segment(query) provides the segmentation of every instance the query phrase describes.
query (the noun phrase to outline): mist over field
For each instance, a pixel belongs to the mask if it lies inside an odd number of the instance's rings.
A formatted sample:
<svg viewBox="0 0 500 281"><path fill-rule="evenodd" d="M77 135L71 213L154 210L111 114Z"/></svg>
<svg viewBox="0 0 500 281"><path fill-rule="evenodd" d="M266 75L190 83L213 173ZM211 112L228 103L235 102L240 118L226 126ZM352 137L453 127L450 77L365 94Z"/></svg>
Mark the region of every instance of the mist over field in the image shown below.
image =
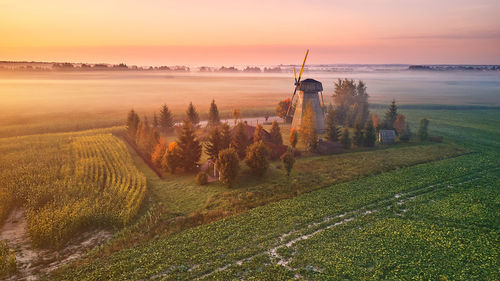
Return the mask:
<svg viewBox="0 0 500 281"><path fill-rule="evenodd" d="M4 119L13 116L25 116L43 114L109 112L122 112L134 108L148 113L158 109L161 104L166 103L175 111L183 111L191 100L201 111L206 111L211 100L215 99L222 110L237 108L243 109L253 107L274 108L278 101L290 96L293 89L293 73L256 74L242 73L227 74L217 73L182 73L176 74L160 72L108 71L106 72L52 72L30 73L2 73L0 80L0 118ZM321 73L305 73L304 77L317 79L323 83L325 103L328 103L333 92L335 81L340 78L362 79L367 85L371 103L386 104L394 98L401 104L438 104L500 106L500 74L493 72L436 72L414 71L375 71L367 72L354 70L349 72Z"/></svg>

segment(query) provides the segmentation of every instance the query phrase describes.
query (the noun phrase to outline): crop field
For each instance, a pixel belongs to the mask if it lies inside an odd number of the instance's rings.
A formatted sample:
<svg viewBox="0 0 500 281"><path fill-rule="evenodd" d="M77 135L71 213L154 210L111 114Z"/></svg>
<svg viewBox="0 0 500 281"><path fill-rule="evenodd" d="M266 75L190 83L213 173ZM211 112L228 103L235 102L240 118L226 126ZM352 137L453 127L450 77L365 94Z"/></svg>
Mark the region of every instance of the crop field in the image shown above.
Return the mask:
<svg viewBox="0 0 500 281"><path fill-rule="evenodd" d="M124 143L112 134L113 129L69 133L42 135L0 139L0 182L0 219L4 219L12 208L24 207L29 233L34 245L42 247L59 247L78 232L89 228L122 226L130 222L138 212L146 192L146 177L137 170Z"/></svg>
<svg viewBox="0 0 500 281"><path fill-rule="evenodd" d="M500 130L497 125L500 121L500 111L494 110L484 112L471 110L466 112L446 111L426 111L434 126L431 131L467 148L471 153L455 157L397 169L342 183L332 183L327 187L290 199L255 208L245 213L210 224L186 230L175 235L162 237L134 248L122 250L104 259L96 259L88 263L71 266L51 277L58 279L91 280L99 279L120 280L126 279L205 280L237 279L282 280L297 278L317 280L328 279L399 280L403 279L482 280L498 280L500 276L499 228L500 188Z"/></svg>

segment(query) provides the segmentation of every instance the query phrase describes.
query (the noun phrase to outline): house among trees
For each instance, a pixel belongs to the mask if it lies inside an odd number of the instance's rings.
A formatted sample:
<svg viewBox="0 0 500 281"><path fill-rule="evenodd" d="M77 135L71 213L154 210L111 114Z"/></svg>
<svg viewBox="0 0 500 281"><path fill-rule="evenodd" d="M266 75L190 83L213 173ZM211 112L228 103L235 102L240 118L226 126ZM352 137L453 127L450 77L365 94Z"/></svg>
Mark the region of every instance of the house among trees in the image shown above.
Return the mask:
<svg viewBox="0 0 500 281"><path fill-rule="evenodd" d="M245 130L245 134L248 138L248 140L247 144L250 144L254 142L254 136L256 128L256 127L250 125L249 126L247 122L243 122L244 130ZM263 134L262 139L264 143L268 143L271 142L271 134L264 129L262 131ZM237 126L236 126L232 128L231 133L231 137L232 135L233 139L236 132Z"/></svg>
<svg viewBox="0 0 500 281"><path fill-rule="evenodd" d="M395 130L381 130L379 131L378 140L380 144L392 144L395 142L396 136Z"/></svg>

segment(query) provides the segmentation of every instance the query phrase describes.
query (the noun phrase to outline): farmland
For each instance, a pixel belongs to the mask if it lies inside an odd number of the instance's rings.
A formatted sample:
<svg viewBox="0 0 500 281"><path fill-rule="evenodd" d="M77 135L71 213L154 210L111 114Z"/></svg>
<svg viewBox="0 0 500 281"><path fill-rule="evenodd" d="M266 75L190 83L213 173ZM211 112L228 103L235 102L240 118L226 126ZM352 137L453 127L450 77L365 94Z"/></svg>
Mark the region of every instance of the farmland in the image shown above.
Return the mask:
<svg viewBox="0 0 500 281"><path fill-rule="evenodd" d="M186 230L177 234L164 236L134 248L119 251L103 258L98 254L92 260L71 266L51 278L64 279L141 279L148 278L189 280L197 278L208 279L289 279L295 277L310 279L406 279L418 276L423 279L498 279L498 253L499 164L500 132L497 127L500 115L497 110L474 111L408 111L404 114L427 114L434 124L433 132L467 148L471 152L460 156L391 170L357 179L351 178L345 182L332 182L323 188L288 200L283 200L210 224Z"/></svg>
<svg viewBox="0 0 500 281"><path fill-rule="evenodd" d="M0 163L0 177L2 184L0 188L0 219L4 219L13 207L24 207L28 229L32 242L35 246L56 248L61 246L76 234L86 229L97 227L120 227L130 222L138 212L146 192L146 178L134 165L124 143L112 134L113 129L42 135L0 139L0 149L2 156Z"/></svg>

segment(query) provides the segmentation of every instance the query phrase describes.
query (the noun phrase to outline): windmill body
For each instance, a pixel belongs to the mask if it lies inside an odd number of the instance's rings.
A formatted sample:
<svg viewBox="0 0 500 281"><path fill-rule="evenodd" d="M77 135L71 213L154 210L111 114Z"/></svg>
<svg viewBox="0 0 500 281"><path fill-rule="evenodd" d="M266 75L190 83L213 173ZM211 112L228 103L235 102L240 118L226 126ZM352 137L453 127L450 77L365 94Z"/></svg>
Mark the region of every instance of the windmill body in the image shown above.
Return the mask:
<svg viewBox="0 0 500 281"><path fill-rule="evenodd" d="M299 93L295 110L292 123L292 128L299 129L301 125L303 117L307 107L308 103L311 103L314 114L315 120L315 127L317 132L321 133L325 131L325 120L322 105L320 98L320 94L323 90L322 83L313 79L306 79L301 81L298 87L299 89Z"/></svg>

